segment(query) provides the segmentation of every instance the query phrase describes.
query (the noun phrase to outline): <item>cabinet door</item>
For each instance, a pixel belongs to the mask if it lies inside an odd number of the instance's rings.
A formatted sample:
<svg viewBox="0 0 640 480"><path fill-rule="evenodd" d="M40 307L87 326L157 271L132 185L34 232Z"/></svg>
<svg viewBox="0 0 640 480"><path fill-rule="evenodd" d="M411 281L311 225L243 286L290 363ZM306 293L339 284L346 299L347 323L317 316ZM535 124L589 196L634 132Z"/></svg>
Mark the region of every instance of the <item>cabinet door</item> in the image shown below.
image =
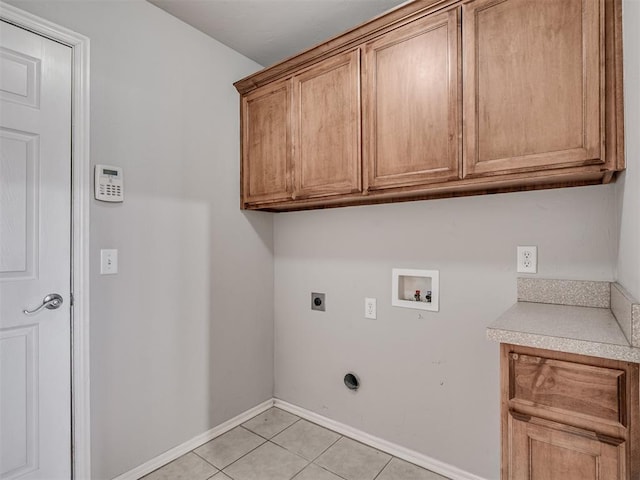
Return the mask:
<svg viewBox="0 0 640 480"><path fill-rule="evenodd" d="M368 190L417 185L459 178L460 109L459 60L459 8L448 12L423 18L392 31L365 45L363 84L364 159L367 170L366 178Z"/></svg>
<svg viewBox="0 0 640 480"><path fill-rule="evenodd" d="M532 417L518 418L517 414L509 413L508 462L506 480L621 480L627 478L625 467L625 442L621 440L611 439L578 429Z"/></svg>
<svg viewBox="0 0 640 480"><path fill-rule="evenodd" d="M604 123L602 61L604 34L604 0L477 0L463 5L464 96L464 176L482 176L603 163Z"/></svg>
<svg viewBox="0 0 640 480"><path fill-rule="evenodd" d="M324 61L293 77L294 104L294 163L295 181L294 198L309 198L352 193L361 191L360 116L359 50L337 56Z"/></svg>
<svg viewBox="0 0 640 480"><path fill-rule="evenodd" d="M290 199L292 190L290 177L291 171L291 81L287 80L259 88L242 98L242 205L266 203Z"/></svg>

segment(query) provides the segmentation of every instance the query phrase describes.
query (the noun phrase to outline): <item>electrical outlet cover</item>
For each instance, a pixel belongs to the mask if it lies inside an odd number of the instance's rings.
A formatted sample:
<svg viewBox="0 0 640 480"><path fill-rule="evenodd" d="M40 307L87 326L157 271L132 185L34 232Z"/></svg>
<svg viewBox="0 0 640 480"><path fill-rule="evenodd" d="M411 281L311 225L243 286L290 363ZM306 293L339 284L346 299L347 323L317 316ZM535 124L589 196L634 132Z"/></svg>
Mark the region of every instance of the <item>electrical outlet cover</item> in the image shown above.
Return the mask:
<svg viewBox="0 0 640 480"><path fill-rule="evenodd" d="M537 246L517 246L517 273L537 273Z"/></svg>
<svg viewBox="0 0 640 480"><path fill-rule="evenodd" d="M312 292L311 295L311 308L312 310L321 311L325 312L325 295L324 293L320 293Z"/></svg>
<svg viewBox="0 0 640 480"><path fill-rule="evenodd" d="M365 318L372 319L376 319L377 317L377 310L376 299L374 298L365 298L365 315L364 313Z"/></svg>

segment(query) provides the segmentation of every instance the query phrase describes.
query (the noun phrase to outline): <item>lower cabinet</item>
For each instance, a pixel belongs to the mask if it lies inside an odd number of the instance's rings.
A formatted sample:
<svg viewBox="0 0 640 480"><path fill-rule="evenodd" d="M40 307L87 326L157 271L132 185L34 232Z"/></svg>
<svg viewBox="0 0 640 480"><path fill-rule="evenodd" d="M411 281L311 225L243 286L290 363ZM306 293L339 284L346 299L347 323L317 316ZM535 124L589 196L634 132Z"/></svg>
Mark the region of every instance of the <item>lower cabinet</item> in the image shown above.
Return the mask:
<svg viewBox="0 0 640 480"><path fill-rule="evenodd" d="M501 386L502 480L635 480L640 478L640 448L638 424L640 414L638 364L504 344L501 347Z"/></svg>
<svg viewBox="0 0 640 480"><path fill-rule="evenodd" d="M626 479L625 472L626 442L620 439L600 438L597 433L579 429L533 417L523 416L510 413L508 420L508 443L507 448L510 468L507 479L572 480L589 480Z"/></svg>

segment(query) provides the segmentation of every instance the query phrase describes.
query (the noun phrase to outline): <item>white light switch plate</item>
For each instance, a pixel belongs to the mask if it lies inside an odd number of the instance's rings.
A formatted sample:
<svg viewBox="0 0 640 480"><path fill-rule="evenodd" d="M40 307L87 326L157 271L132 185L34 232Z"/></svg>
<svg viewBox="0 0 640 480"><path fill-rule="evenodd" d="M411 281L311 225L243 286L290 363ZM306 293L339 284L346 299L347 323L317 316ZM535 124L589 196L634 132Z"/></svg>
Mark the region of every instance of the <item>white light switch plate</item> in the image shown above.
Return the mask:
<svg viewBox="0 0 640 480"><path fill-rule="evenodd" d="M118 249L101 249L100 254L100 272L102 275L117 274L118 272Z"/></svg>

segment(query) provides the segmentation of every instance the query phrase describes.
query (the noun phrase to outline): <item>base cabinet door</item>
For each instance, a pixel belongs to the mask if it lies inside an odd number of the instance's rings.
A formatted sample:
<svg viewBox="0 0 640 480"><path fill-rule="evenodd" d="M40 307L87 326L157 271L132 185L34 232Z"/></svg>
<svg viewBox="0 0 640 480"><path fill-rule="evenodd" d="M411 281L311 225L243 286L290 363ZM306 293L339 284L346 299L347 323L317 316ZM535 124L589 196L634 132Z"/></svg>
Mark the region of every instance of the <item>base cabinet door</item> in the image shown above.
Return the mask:
<svg viewBox="0 0 640 480"><path fill-rule="evenodd" d="M508 424L509 431L507 480L618 480L626 478L625 466L626 446L623 440L601 437L594 433L547 421L533 417L527 417L510 414Z"/></svg>
<svg viewBox="0 0 640 480"><path fill-rule="evenodd" d="M601 66L604 50L604 0L573 0L551 1L525 0L477 0L463 5L464 97L464 177L478 177L604 163L604 89L604 78Z"/></svg>

